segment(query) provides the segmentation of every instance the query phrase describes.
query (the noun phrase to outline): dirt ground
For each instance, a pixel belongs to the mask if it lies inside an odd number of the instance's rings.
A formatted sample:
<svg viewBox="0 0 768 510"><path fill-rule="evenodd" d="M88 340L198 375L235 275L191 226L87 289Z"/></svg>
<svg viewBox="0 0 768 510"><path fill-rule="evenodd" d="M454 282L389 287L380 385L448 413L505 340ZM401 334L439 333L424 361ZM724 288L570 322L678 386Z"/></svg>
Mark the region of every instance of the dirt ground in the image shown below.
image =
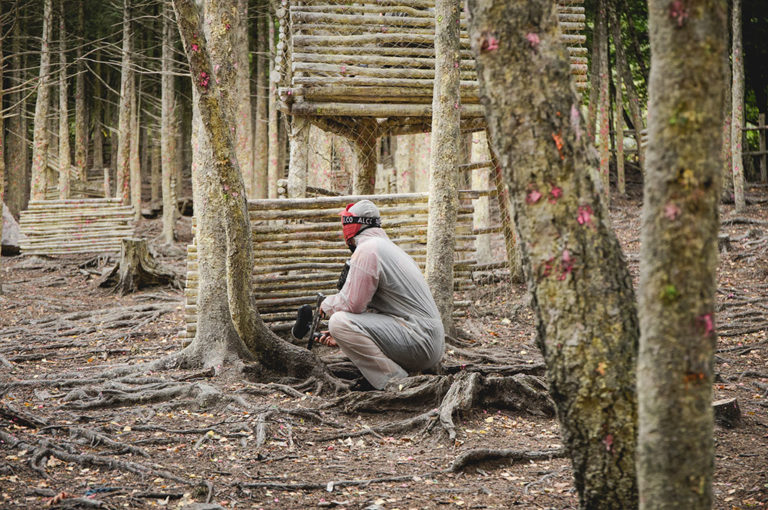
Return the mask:
<svg viewBox="0 0 768 510"><path fill-rule="evenodd" d="M107 369L156 359L182 348L183 291L155 287L123 298L93 286L102 262L85 256L50 259L31 257L3 258L1 269L5 295L0 297L0 361L6 360L0 375L0 508L183 508L270 508L289 509L322 508L354 509L489 508L566 509L578 507L568 460L561 458L487 464L451 473L451 464L460 454L475 448L501 448L543 452L561 446L557 420L509 410L479 409L457 419L457 438L452 442L437 428L390 435L371 431L414 412L347 412L331 397L294 392L284 387L198 372L168 370L104 384L87 382ZM716 509L768 508L768 209L766 188L753 188L753 195L764 200L737 217L727 204L722 210L723 228L730 246L723 252L719 280L717 379L714 390L717 399L736 397L742 413L741 425L733 428L716 427L715 492ZM535 367L543 362L534 344L533 316L525 304L525 288L500 282L478 286L468 294L474 305L458 325L472 337L471 351L499 353ZM640 207L638 197L613 201L613 221L635 278L638 271ZM185 241L189 241L189 221L182 218L182 238L175 248L162 251L161 262L183 272ZM163 399L125 403L139 388L163 387L172 392ZM151 240L160 232L159 220L142 220L141 232ZM463 358L450 349L446 359L461 364ZM199 397L213 393L228 397L209 401ZM425 411L436 403L424 402Z"/></svg>

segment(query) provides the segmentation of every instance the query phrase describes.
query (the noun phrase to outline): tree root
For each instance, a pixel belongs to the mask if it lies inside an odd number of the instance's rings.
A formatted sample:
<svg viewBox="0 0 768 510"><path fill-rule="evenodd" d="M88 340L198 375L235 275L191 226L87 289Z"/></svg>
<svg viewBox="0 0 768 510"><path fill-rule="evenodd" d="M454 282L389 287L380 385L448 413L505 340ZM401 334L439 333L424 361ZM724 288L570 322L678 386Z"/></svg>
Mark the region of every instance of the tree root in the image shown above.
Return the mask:
<svg viewBox="0 0 768 510"><path fill-rule="evenodd" d="M359 486L368 486L372 484L379 483L397 482L412 481L416 478L430 478L444 473L444 471L435 471L419 475L410 475L383 477L363 480L343 480L323 482L296 482L292 483L270 482L257 482L236 484L239 489L266 489L286 491L309 490L313 490L324 489L330 492L337 488Z"/></svg>
<svg viewBox="0 0 768 510"><path fill-rule="evenodd" d="M539 451L529 451L506 449L475 449L464 452L455 459L450 468L450 472L461 472L469 466L486 463L500 463L500 461L506 464L542 460L550 460L554 458L565 458L567 453L563 447L558 449Z"/></svg>
<svg viewBox="0 0 768 510"><path fill-rule="evenodd" d="M145 476L150 475L174 481L187 486L192 484L185 479L167 471L164 467L155 465L151 466L127 461L122 461L99 455L73 453L53 445L47 440L41 440L36 444L31 444L19 439L0 429L0 439L13 448L23 449L32 452L29 462L31 468L37 472L43 477L47 477L45 466L48 459L52 457L64 462L77 464L88 467L95 467L110 470L123 471Z"/></svg>
<svg viewBox="0 0 768 510"><path fill-rule="evenodd" d="M64 397L64 407L83 410L88 409L109 408L148 404L180 399L190 399L201 408L210 408L222 402L233 402L247 408L248 404L241 397L226 395L211 385L200 383L177 383L164 382L157 384L145 385L134 388L115 388L113 383L100 388L75 389Z"/></svg>

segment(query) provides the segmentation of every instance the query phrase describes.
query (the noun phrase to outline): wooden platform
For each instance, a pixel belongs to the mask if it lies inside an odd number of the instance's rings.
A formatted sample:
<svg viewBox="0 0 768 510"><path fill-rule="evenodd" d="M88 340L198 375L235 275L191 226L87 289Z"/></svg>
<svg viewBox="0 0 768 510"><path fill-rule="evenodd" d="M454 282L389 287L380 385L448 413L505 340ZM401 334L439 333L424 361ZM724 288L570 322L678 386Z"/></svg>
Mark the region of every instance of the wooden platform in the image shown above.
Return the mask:
<svg viewBox="0 0 768 510"><path fill-rule="evenodd" d="M345 0L306 0L284 3L278 11L280 40L277 46L275 73L279 78L280 107L290 114L320 117L340 116L385 118L394 117L431 117L435 59L434 46L434 0L369 0L352 3ZM559 0L558 10L563 42L568 49L575 86L580 90L587 87L587 57L583 0ZM479 88L465 17L462 13L460 38L461 114L463 119L479 118L484 115L478 98Z"/></svg>
<svg viewBox="0 0 768 510"><path fill-rule="evenodd" d="M120 199L105 199L82 199L31 201L27 210L20 212L20 228L25 237L21 242L22 254L47 255L55 255L85 253L119 253L122 238L134 236L133 208L129 206L122 206Z"/></svg>
<svg viewBox="0 0 768 510"><path fill-rule="evenodd" d="M412 256L423 270L426 260L426 238L428 211L428 195L424 193L393 195L321 197L302 199L276 199L254 200L248 202L254 246L254 268L252 274L256 303L262 319L275 331L287 331L295 321L297 308L302 304L314 303L317 291L328 295L336 293L336 284L345 261L351 256L342 238L339 213L347 204L367 198L373 201L380 211L384 228L390 238ZM463 290L471 285L471 272L476 263L473 259L475 234L472 227L472 207L470 199L485 195L493 195L492 191L459 191L461 206L458 217L456 233L456 262L454 266L455 287ZM197 324L197 297L198 285L197 246L193 243L188 248L186 290L186 333L188 338L194 338ZM469 303L457 302L456 306L459 312ZM502 230L500 226L495 229L484 229L483 233Z"/></svg>

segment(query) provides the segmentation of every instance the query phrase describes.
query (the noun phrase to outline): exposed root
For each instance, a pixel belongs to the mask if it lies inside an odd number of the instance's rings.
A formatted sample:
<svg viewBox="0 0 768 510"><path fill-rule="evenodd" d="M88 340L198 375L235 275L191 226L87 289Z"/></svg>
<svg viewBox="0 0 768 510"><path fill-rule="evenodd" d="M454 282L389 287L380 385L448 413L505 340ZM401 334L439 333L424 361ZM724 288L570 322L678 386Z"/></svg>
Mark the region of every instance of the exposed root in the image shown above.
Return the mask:
<svg viewBox="0 0 768 510"><path fill-rule="evenodd" d="M461 472L469 466L485 463L500 463L502 460L504 464L534 461L541 460L550 460L554 458L561 458L566 457L566 451L563 447L558 449L539 451L530 451L506 449L475 449L464 452L455 459L451 466L450 471L455 472Z"/></svg>

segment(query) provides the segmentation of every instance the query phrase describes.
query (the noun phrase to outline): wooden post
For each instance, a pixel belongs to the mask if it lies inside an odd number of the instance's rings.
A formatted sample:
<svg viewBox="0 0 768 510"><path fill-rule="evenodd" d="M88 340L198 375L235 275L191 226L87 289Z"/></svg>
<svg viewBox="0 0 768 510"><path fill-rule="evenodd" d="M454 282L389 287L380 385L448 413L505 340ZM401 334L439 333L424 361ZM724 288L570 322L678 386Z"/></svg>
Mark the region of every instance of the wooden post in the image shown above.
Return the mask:
<svg viewBox="0 0 768 510"><path fill-rule="evenodd" d="M760 168L761 182L768 183L768 163L766 153L766 124L765 113L760 113L758 119L759 150L760 154Z"/></svg>
<svg viewBox="0 0 768 510"><path fill-rule="evenodd" d="M106 198L110 198L111 185L110 184L110 170L108 166L103 169L104 181L103 185L104 189L104 197Z"/></svg>

